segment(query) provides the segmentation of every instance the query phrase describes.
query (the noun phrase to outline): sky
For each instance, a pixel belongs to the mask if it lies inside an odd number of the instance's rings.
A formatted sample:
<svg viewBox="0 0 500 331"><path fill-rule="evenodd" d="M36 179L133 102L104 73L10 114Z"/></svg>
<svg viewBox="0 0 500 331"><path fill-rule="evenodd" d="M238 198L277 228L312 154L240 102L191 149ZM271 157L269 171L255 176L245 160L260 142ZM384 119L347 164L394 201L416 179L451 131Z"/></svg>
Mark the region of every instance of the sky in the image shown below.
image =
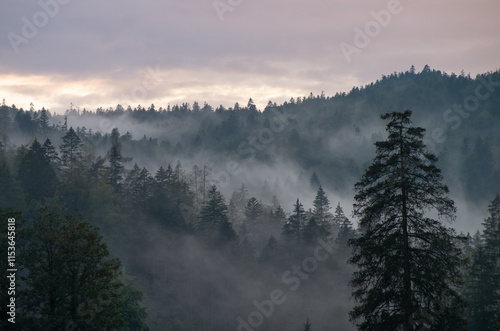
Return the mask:
<svg viewBox="0 0 500 331"><path fill-rule="evenodd" d="M93 110L102 107L149 105L154 103L156 107L195 102L232 107L236 101L245 105L251 97L261 110L269 100L280 103L293 97L324 93L330 95L372 82L392 72L407 71L413 64L419 72L426 64L437 70L474 75L500 69L500 0L374 0L370 1L348 0L333 1L319 0L147 0L143 1L119 0L46 0L32 1L2 0L0 15L0 100L27 109L32 102L37 110L43 107L62 114L69 106Z"/></svg>

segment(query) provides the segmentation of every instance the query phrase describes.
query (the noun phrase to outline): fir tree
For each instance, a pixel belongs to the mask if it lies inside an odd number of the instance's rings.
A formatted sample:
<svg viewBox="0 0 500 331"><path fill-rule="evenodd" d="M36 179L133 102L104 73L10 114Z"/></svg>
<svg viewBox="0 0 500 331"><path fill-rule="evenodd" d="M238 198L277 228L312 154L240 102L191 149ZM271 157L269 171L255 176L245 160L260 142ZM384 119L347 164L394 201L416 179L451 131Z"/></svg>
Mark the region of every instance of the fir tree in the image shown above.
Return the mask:
<svg viewBox="0 0 500 331"><path fill-rule="evenodd" d="M376 142L376 157L356 186L354 214L360 218L361 235L349 242L353 248L353 255L350 262L359 268L354 273L350 282L354 289L353 296L357 304L350 314L351 321L355 322L360 330L396 330L413 331L425 324L436 330L462 330L465 324L462 315L462 300L456 290L460 279L462 262L460 249L455 246L456 236L454 231L441 223L442 219L454 220L455 209L453 201L446 197L448 189L442 182L442 175L435 165L437 158L427 150L422 141L425 129L417 127L409 127L411 111L387 114L381 117L391 121L387 124L388 140ZM434 210L439 216L438 220L432 219L428 210Z"/></svg>
<svg viewBox="0 0 500 331"><path fill-rule="evenodd" d="M208 191L206 200L203 204L200 214L200 219L197 226L197 232L206 240L215 244L223 244L234 240L237 236L231 224L228 220L227 213L227 208L222 195L217 189L214 184Z"/></svg>
<svg viewBox="0 0 500 331"><path fill-rule="evenodd" d="M301 241L303 236L302 232L306 221L306 217L304 209L298 198L295 205L294 204L294 209L291 215L288 220L284 225L282 231L282 235L285 240L290 243L297 243Z"/></svg>
<svg viewBox="0 0 500 331"><path fill-rule="evenodd" d="M500 293L498 290L500 287L500 196L497 194L495 198L491 203L488 208L490 215L483 223L484 229L482 236L476 239L476 247L472 256L473 259L465 291L467 302L467 317L469 324L468 326L470 330L495 330L495 319L500 309Z"/></svg>
<svg viewBox="0 0 500 331"><path fill-rule="evenodd" d="M109 167L108 181L113 187L118 192L121 188L121 182L123 178L124 167L123 164L124 160L122 154L121 148L122 148L120 140L119 141L120 135L118 129L114 128L111 134L111 148L108 153Z"/></svg>
<svg viewBox="0 0 500 331"><path fill-rule="evenodd" d="M63 142L60 147L62 168L64 175L64 177L73 180L76 174L82 172L83 168L83 152L82 150L83 144L80 138L71 126L67 133L62 138Z"/></svg>

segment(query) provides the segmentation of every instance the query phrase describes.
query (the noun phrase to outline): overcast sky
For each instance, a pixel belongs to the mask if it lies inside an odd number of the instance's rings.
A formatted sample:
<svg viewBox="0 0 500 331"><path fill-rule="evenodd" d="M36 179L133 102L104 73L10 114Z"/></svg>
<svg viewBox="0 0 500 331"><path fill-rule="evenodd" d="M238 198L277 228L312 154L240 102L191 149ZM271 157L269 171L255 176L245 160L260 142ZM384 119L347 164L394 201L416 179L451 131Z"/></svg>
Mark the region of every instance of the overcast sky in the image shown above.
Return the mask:
<svg viewBox="0 0 500 331"><path fill-rule="evenodd" d="M331 95L377 80L384 74L408 70L413 63L419 72L425 64L442 71L460 73L462 69L470 75L500 69L500 0L404 0L338 1L316 0L149 0L143 1L119 0L48 0L32 1L2 0L0 15L0 96L8 103L27 109L32 101L37 109L44 106L52 111L64 112L71 104L94 111L98 107L154 104L158 107L195 101L230 107L236 102L246 103L251 96L260 109L270 100L280 103L293 97L321 93Z"/></svg>

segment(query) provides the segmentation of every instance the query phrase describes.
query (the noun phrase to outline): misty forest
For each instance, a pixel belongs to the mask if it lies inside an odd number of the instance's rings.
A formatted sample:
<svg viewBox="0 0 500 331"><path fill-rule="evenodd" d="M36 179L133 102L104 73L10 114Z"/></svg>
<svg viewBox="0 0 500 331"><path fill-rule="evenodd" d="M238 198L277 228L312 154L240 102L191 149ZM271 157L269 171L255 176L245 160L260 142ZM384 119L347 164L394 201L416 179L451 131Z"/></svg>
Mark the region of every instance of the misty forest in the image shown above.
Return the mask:
<svg viewBox="0 0 500 331"><path fill-rule="evenodd" d="M420 72L412 66L408 71L385 75L375 82L344 93L296 96L281 104L271 101L261 110L251 101L228 108L197 101L173 105L118 105L114 108L82 109L71 103L65 113L57 113L36 104L25 110L3 100L0 110L0 209L3 253L12 239L16 241L16 324L1 320L1 329L46 330L195 330L199 331L306 330L500 330L500 70L475 76L442 72L425 66ZM10 300L2 294L0 312L8 316ZM10 218L16 218L15 239L8 232ZM2 291L9 287L9 278L1 277ZM1 259L2 270L8 270L7 259Z"/></svg>

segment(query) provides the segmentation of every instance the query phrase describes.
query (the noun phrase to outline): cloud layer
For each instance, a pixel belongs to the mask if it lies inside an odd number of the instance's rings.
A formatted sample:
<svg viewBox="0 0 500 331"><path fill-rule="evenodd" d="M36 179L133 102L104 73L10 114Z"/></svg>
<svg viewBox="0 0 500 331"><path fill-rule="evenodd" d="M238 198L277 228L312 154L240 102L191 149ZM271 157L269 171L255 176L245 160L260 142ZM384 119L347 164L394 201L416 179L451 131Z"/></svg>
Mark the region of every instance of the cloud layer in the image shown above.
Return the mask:
<svg viewBox="0 0 500 331"><path fill-rule="evenodd" d="M458 73L462 70L472 74L498 69L500 21L496 18L500 3L492 0L468 1L464 0L432 2L428 0L416 1L403 0L349 1L297 0L255 1L237 0L146 1L44 0L27 3L7 0L0 15L0 97L25 109L32 101L36 107L44 106L59 113L73 105L92 110L99 106L131 105L156 103L157 107L196 101L229 107L236 102L245 103L251 96L261 109L269 100L281 102L295 96L324 93L331 95L378 79L381 75L408 69L413 63L419 71L426 63L436 69ZM346 58L341 47L343 42L358 49Z"/></svg>

